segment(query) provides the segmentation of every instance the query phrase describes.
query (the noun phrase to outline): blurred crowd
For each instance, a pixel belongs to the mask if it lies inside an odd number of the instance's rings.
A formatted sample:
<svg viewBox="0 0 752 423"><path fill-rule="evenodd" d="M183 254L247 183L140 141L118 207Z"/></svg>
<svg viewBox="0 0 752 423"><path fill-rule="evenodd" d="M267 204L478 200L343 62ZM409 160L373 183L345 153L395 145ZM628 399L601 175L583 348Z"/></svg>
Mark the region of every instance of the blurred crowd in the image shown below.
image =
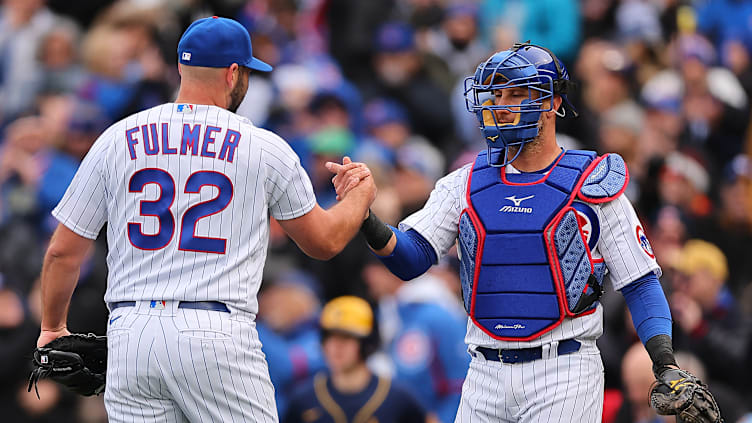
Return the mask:
<svg viewBox="0 0 752 423"><path fill-rule="evenodd" d="M372 210L392 225L422 206L438 177L472 160L485 145L463 99L464 79L490 54L525 40L546 46L564 61L580 90L570 97L580 116L558 120L560 145L622 154L629 166L630 180L626 194L635 205L663 272L661 280L672 310L677 360L710 385L728 422L752 421L752 132L750 126L752 86L752 0L78 0L2 0L0 8L0 376L0 411L4 422L106 422L101 398L79 398L43 380L38 397L25 388L40 320L39 277L43 252L56 223L50 214L95 138L109 125L134 112L173 100L179 81L176 64L176 41L195 18L218 14L238 20L252 33L254 55L276 67L271 74L252 73L248 93L238 112L259 126L276 131L295 149L311 177L320 204L326 208L337 201L324 162L348 155L369 165L380 189ZM273 221L271 243L260 299L259 326L281 414L295 388L325 367L317 319L323 303L342 294L363 297L374 307L380 348L367 360L372 370L405 385L436 421L452 422L469 357L464 351L465 318L460 299L457 257L447 257L417 280L404 284L375 260L359 237L328 263L308 259ZM606 370L605 422L663 422L647 405L647 390L653 379L647 354L640 346L622 297L609 288L604 296L605 334L599 341ZM70 307L70 331L105 333L106 243L103 232L81 276Z"/></svg>

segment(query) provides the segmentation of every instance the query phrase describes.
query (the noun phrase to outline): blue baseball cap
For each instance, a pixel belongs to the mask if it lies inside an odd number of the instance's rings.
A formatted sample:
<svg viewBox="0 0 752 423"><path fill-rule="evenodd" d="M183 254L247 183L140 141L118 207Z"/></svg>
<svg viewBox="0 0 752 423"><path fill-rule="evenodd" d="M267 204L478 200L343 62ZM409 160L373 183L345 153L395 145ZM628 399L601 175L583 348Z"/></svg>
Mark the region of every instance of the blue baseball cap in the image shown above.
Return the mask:
<svg viewBox="0 0 752 423"><path fill-rule="evenodd" d="M377 99L371 101L365 106L364 113L367 129L372 129L379 126L391 123L397 123L408 124L408 118L404 107L395 101L386 99Z"/></svg>
<svg viewBox="0 0 752 423"><path fill-rule="evenodd" d="M377 51L382 52L395 53L413 50L415 46L414 35L413 29L407 24L400 22L389 22L381 26L377 32L375 45Z"/></svg>
<svg viewBox="0 0 752 423"><path fill-rule="evenodd" d="M270 65L252 56L252 46L249 33L239 22L226 18L214 16L200 19L192 23L183 34L178 45L178 55L179 63L184 65L219 68L229 67L233 63L260 71L268 72L273 69Z"/></svg>

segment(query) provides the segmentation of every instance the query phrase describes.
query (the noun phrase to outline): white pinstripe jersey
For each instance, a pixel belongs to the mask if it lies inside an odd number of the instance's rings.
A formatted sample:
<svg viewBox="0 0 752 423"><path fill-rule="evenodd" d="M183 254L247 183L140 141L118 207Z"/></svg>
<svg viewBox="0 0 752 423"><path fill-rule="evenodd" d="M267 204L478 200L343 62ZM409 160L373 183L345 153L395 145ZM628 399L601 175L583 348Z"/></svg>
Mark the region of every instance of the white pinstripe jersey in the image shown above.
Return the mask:
<svg viewBox="0 0 752 423"><path fill-rule="evenodd" d="M256 127L246 119L217 106L168 103L134 114L111 126L94 143L61 201L52 213L64 225L81 236L94 239L107 221L109 275L105 301L158 300L218 301L255 314L258 308L256 296L261 281L269 237L269 215L281 220L296 218L309 212L316 205L311 183L298 158L286 142L273 133Z"/></svg>
<svg viewBox="0 0 752 423"><path fill-rule="evenodd" d="M600 236L591 254L593 259L604 258L613 288L618 290L649 272L656 272L659 276L661 271L653 255L636 214L629 201L623 193L613 201L601 204L588 204L596 214L600 227ZM462 211L468 207L466 196L468 177L472 168L472 163L458 169L439 180L424 207L400 223L400 230L414 229L430 242L439 257L444 256L457 240L459 219ZM597 339L603 332L602 306L599 304L595 313L574 319L565 317L561 325L533 340L525 342L496 340L481 330L468 318L466 344L494 348L527 348L571 338L586 339ZM513 166L507 165L506 173L520 173Z"/></svg>

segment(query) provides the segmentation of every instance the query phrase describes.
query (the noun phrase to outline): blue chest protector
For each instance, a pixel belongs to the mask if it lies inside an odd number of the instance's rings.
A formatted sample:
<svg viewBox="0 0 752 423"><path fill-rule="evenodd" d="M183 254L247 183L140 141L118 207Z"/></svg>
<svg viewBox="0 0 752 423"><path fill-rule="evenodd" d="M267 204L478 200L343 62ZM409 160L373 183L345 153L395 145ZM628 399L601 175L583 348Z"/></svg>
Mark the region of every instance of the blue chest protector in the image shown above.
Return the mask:
<svg viewBox="0 0 752 423"><path fill-rule="evenodd" d="M462 212L459 224L460 271L465 309L474 323L494 339L520 341L531 340L559 325L565 317L578 317L594 311L601 293L606 267L602 260L593 260L577 214L573 204L575 198L587 203L600 203L611 201L623 192L628 181L628 173L622 158L614 153L599 157L594 152L570 150L563 153L547 174L505 174L504 168L489 167L485 151L478 155L469 178L467 192L468 208Z"/></svg>

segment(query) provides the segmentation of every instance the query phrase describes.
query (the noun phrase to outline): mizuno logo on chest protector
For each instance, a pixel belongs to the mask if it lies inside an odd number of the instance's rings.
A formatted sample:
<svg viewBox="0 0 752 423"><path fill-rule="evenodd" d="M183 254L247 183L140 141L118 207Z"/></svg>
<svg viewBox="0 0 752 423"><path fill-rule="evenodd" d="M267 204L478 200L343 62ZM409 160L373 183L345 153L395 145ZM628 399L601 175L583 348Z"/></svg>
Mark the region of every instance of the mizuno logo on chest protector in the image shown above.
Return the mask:
<svg viewBox="0 0 752 423"><path fill-rule="evenodd" d="M505 197L505 199L512 201L516 207L519 207L522 201L524 201L530 199L534 197L534 195L532 195L525 197L517 199L516 196L512 195L514 196Z"/></svg>
<svg viewBox="0 0 752 423"><path fill-rule="evenodd" d="M514 196L505 197L505 199L513 202L515 206L506 205L499 209L500 212L515 213L532 213L533 210L532 207L520 207L521 203L526 200L530 199L534 197L534 195L529 196L521 198L517 198L513 195Z"/></svg>

